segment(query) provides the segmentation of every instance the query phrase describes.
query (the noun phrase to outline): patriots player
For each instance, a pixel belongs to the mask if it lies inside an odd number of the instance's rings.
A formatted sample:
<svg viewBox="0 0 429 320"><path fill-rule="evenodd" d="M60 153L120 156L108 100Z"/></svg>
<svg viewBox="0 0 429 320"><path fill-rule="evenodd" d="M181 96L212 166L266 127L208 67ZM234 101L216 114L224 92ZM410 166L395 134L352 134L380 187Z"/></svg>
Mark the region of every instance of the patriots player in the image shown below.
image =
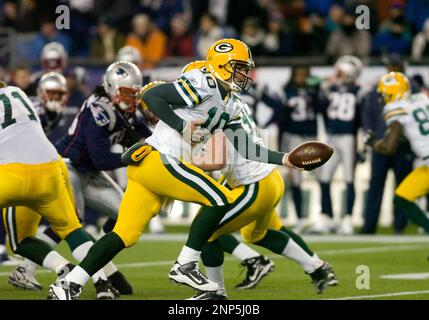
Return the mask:
<svg viewBox="0 0 429 320"><path fill-rule="evenodd" d="M167 198L202 204L207 207L204 214L198 215L193 221L186 243L169 273L169 278L178 283L187 285L198 290L217 291L219 287L198 270L198 263L203 245L207 242L233 201L232 193L198 168L190 164L194 152L199 152L204 144L217 128L223 130L234 143L234 147L246 157L255 160L294 167L289 161L287 154L270 150L256 144L241 130L240 111L237 106L238 92L249 87L251 80L248 76L249 70L255 67L249 48L243 42L233 39L222 39L215 42L208 51L205 70L193 70L181 75L177 81L156 86L146 92L142 97L142 103L160 119L152 135L147 139L145 144L137 144L124 154L124 159L132 158L134 163L128 167L128 185L120 209L117 222L113 231L97 241L97 245L80 265L74 268L62 281L58 281L50 286L50 294L57 299L69 299L77 297L93 272L125 248L135 244L150 219L156 215Z"/></svg>
<svg viewBox="0 0 429 320"><path fill-rule="evenodd" d="M282 141L282 149L290 150L302 143L306 141L316 140L318 130L316 117L318 110L318 104L319 82L310 75L310 67L301 65L292 67L291 79L283 88L281 99L282 104L286 113L284 128L285 132ZM302 198L300 184L301 186L302 174L298 171L292 170L291 175L292 189L292 195L298 219L295 229L298 232L302 231L304 226L302 207Z"/></svg>
<svg viewBox="0 0 429 320"><path fill-rule="evenodd" d="M408 140L414 153L423 161L422 165L414 169L398 186L395 190L394 201L394 205L400 210L405 213L410 220L421 227L428 233L429 231L429 220L424 211L414 202L418 199L429 194L429 144L428 140L429 130L429 99L425 93L419 93L411 94L411 90L409 80L403 73L397 72L390 72L381 78L378 85L378 91L384 101L383 114L388 129L382 139L370 141L369 144L373 147L375 152L387 155L391 155L396 152L400 144L401 136L405 136Z"/></svg>
<svg viewBox="0 0 429 320"><path fill-rule="evenodd" d="M343 165L345 178L347 199L346 204L346 211L337 231L343 234L351 234L354 232L351 218L355 197L354 180L354 173L356 161L356 139L357 131L360 125L360 103L361 87L355 82L360 74L362 67L362 63L357 57L351 56L343 56L335 63L336 77L331 81L329 80L322 84L320 98L320 108L322 112L327 133L328 143L334 147L336 151L331 160L320 169L321 202L322 212L320 219L314 224L310 230L315 233L323 233L335 231L335 225L333 219L331 196L330 188L332 179L339 163Z"/></svg>

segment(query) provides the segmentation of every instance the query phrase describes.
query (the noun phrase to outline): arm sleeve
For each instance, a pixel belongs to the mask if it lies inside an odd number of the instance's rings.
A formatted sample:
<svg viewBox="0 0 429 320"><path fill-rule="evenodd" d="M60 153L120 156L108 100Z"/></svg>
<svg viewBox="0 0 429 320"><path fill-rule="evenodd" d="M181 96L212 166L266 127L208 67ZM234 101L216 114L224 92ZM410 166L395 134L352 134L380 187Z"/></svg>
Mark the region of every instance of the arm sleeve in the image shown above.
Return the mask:
<svg viewBox="0 0 429 320"><path fill-rule="evenodd" d="M283 158L286 153L275 151L268 149L261 145L252 141L252 140L248 135L243 127L239 124L234 123L226 126L224 130L225 135L239 153L240 155L249 160L261 162L274 164L283 165Z"/></svg>
<svg viewBox="0 0 429 320"><path fill-rule="evenodd" d="M177 90L175 84L171 83L165 83L152 88L145 93L143 95L141 98L148 108L151 111L160 119L174 129L181 133L183 131L185 123L183 119L178 116L174 113L173 108L186 107L188 103L183 99L181 95Z"/></svg>
<svg viewBox="0 0 429 320"><path fill-rule="evenodd" d="M111 144L108 132L106 128L98 126L95 122L89 120L84 130L85 142L89 155L95 166L99 170L113 170L124 166L121 161L121 154L110 152Z"/></svg>

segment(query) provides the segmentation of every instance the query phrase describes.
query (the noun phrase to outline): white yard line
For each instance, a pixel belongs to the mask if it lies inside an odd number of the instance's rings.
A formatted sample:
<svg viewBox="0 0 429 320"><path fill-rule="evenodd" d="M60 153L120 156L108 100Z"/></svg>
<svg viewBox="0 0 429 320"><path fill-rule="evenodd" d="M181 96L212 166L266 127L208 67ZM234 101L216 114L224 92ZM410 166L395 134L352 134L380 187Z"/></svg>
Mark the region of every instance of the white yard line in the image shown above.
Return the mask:
<svg viewBox="0 0 429 320"><path fill-rule="evenodd" d="M322 299L325 300L353 300L370 299L399 296L410 295L414 295L429 294L429 290L425 290L423 291L413 291L401 292L389 293L372 295L352 296L346 297L327 299Z"/></svg>

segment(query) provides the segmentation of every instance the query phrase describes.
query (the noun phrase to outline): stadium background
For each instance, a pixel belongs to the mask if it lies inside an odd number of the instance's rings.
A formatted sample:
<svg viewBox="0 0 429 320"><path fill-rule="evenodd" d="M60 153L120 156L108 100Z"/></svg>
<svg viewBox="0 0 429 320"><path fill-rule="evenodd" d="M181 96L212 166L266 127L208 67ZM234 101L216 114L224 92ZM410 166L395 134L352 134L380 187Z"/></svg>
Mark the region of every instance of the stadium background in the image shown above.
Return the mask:
<svg viewBox="0 0 429 320"><path fill-rule="evenodd" d="M336 58L345 53L354 54L362 58L366 65L358 82L370 88L384 72L383 62L386 55L395 52L408 58L407 74L419 76L428 84L429 69L424 65L428 60L426 42L429 25L424 23L429 13L429 1L404 1L392 0L372 1L296 0L292 1L258 0L223 1L197 0L71 0L67 1L3 0L0 4L0 77L12 83L19 81L23 87L31 81L30 74L40 70L40 55L42 46L51 41L57 41L63 44L69 56L65 73L68 79L74 79L77 84L74 90L80 90L85 97L101 79L106 66L113 60L119 48L126 44L132 44L139 48L143 59L141 66L144 72L154 79L173 80L179 73L182 66L190 61L201 58L211 42L225 36L236 37L246 41L252 49L257 66L256 81L258 88L266 87L270 93L275 93L289 80L290 66L305 64L312 66L312 74L323 77L331 75L334 71L332 65ZM354 224L360 227L370 171L369 159L364 163L357 166L355 178L356 200L353 217ZM310 212L310 221L316 219L320 211L320 200L319 187L313 174L306 174L302 187L304 191L304 212ZM190 223L197 206L176 203L171 215L164 217L165 223L182 224ZM370 29L349 32L350 17L356 19L355 8L362 3L370 8ZM385 191L380 222L382 226L390 226L392 219L391 199L393 190L393 180L390 173ZM341 170L338 170L333 182L334 211L338 216L345 204L344 187ZM57 30L55 8L59 5L68 5L71 15L69 30ZM289 226L294 224L295 216L288 193L280 206L281 216ZM255 117L262 126L273 111L261 102L257 106ZM278 128L272 124L266 130L266 142L271 146L276 146ZM349 40L349 36L359 38L358 45ZM324 139L323 127L319 139Z"/></svg>

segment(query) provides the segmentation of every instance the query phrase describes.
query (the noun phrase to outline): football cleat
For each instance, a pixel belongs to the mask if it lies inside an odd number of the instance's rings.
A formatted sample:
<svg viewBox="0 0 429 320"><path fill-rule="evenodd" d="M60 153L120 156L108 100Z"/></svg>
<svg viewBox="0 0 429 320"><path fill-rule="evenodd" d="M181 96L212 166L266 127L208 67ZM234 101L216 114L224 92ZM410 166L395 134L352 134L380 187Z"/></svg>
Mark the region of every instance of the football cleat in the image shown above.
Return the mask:
<svg viewBox="0 0 429 320"><path fill-rule="evenodd" d="M200 272L198 266L198 262L194 261L183 265L180 265L177 261L173 266L169 273L169 279L176 283L181 284L187 285L191 287L200 291L215 291L219 290L219 286L215 283L209 280L204 274Z"/></svg>
<svg viewBox="0 0 429 320"><path fill-rule="evenodd" d="M346 215L342 220L337 231L338 234L345 235L350 235L354 234L354 228L351 220L351 216L350 215Z"/></svg>
<svg viewBox="0 0 429 320"><path fill-rule="evenodd" d="M262 279L262 278L266 276L273 271L275 267L273 261L261 255L257 257L246 259L240 264L247 267L247 273L245 279L240 283L235 286L236 289L250 289L255 287Z"/></svg>
<svg viewBox="0 0 429 320"><path fill-rule="evenodd" d="M120 271L116 271L108 277L108 279L116 290L122 295L132 295L133 293L133 289L132 287L125 277Z"/></svg>
<svg viewBox="0 0 429 320"><path fill-rule="evenodd" d="M329 274L328 272L328 280L327 285L330 286L334 286L338 285L338 280L336 275L332 267L329 263L325 263L328 265Z"/></svg>
<svg viewBox="0 0 429 320"><path fill-rule="evenodd" d="M116 298L120 296L120 294L118 290L113 287L111 282L108 280L99 279L94 285L96 290L96 299L99 300L113 300Z"/></svg>
<svg viewBox="0 0 429 320"><path fill-rule="evenodd" d="M71 282L69 282L63 279L63 280L56 281L55 283L51 285L49 289L49 293L47 299L50 300L76 300L82 292L82 288L83 287L78 284Z"/></svg>
<svg viewBox="0 0 429 320"><path fill-rule="evenodd" d="M312 280L312 284L314 285L316 292L316 293L320 294L325 290L327 285L328 285L329 279L329 275L332 269L328 263L324 262L322 265L313 272L309 274Z"/></svg>
<svg viewBox="0 0 429 320"><path fill-rule="evenodd" d="M201 291L197 293L197 294L186 300L228 300L227 296L226 296L222 290L219 290L215 292L209 292Z"/></svg>
<svg viewBox="0 0 429 320"><path fill-rule="evenodd" d="M42 286L41 285L35 278L32 272L31 273L28 269L23 266L18 266L10 273L8 281L9 284L17 288L37 291L42 290Z"/></svg>

